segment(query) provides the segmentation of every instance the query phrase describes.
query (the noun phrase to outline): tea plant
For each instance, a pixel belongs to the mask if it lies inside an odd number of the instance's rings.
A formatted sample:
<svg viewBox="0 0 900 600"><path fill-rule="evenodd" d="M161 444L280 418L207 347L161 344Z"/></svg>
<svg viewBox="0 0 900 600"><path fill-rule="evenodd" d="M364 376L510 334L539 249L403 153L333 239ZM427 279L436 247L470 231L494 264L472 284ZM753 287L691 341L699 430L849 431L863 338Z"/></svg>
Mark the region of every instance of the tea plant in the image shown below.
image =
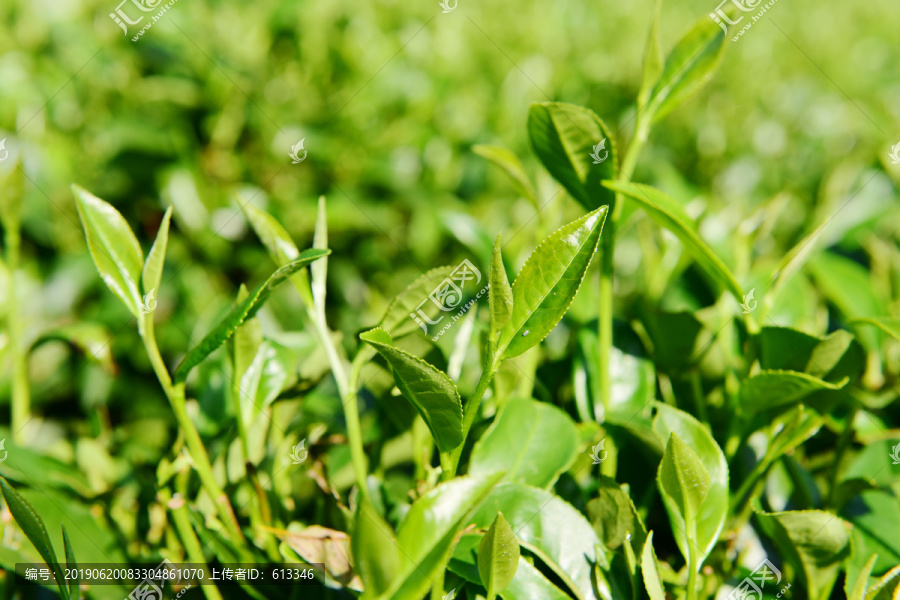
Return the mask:
<svg viewBox="0 0 900 600"><path fill-rule="evenodd" d="M649 37L630 141L621 160L615 136L594 111L554 102L532 105L526 126L536 156L585 212L538 243L510 284L499 231L490 257L488 303L474 303L448 344L418 335L447 308L426 300L457 271L451 265L430 270L398 294L377 323L344 341L328 321L328 221L325 201L320 199L312 247L302 251L275 217L239 198L244 215L274 263L275 271L250 291L242 285L231 307L172 369L158 348L152 300L162 293L172 208L165 212L147 258L126 220L113 206L78 186L72 187L91 257L103 281L134 318L143 349L178 424L178 437L151 481L155 541L102 539L123 563L149 556L193 562L290 562L319 564L318 578L337 593L369 599L474 598L534 599L708 598L760 589L759 597L835 598L888 598L900 591L900 544L888 534L900 524L898 446L889 447L896 411L900 319L888 315L897 295L895 282L875 291L863 266L834 252L816 250L817 238L830 218L801 238L779 261L752 261L752 240L742 240L744 260L724 259L705 241L683 201L647 184L632 181L654 126L710 80L723 55L725 34L705 16L664 56L657 9ZM302 303L299 332L311 331L322 358L265 332L257 314L285 281L291 281ZM62 567L38 509L2 479L9 513L59 580ZM480 146L474 150L503 169L519 193L541 207L537 187L515 154L498 146ZM780 321L810 322L803 290L808 273L828 302L834 327L795 328ZM223 428L203 427L203 368L220 376ZM638 288L616 295L617 254L638 248L644 277ZM13 424L25 423L29 412L26 351L14 360ZM15 191L3 201L7 268L16 269ZM561 360L541 366L541 343L559 329L573 330ZM566 316L577 296L586 296L597 323L583 324ZM84 561L61 529L67 568ZM5 565L36 556L24 547L0 554ZM78 581L58 586L63 598L79 597ZM304 482L300 485L290 472L310 457ZM273 595L246 582L242 590L256 599ZM105 502L111 520L122 514L119 498ZM122 595L122 590L95 586L88 596ZM30 477L20 468L9 477L27 489ZM215 586L200 586L210 600L223 597Z"/></svg>

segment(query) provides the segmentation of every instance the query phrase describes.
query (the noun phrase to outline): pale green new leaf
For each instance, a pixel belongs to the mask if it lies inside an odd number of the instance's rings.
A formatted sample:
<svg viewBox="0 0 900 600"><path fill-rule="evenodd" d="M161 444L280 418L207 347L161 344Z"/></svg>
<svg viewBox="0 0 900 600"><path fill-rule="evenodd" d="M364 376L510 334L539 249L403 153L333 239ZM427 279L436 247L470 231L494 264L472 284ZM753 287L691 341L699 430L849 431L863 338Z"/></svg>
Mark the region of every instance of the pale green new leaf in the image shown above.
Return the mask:
<svg viewBox="0 0 900 600"><path fill-rule="evenodd" d="M142 300L139 287L144 260L141 248L129 225L118 211L111 205L78 186L73 184L72 189L76 199L76 204L83 227L91 256L100 276L111 290L126 306L136 318L141 319Z"/></svg>
<svg viewBox="0 0 900 600"><path fill-rule="evenodd" d="M497 516L480 543L478 553L478 568L482 583L488 592L486 600L493 600L497 595L505 590L516 574L520 555L520 549L515 534L503 516L502 512L498 512Z"/></svg>
<svg viewBox="0 0 900 600"><path fill-rule="evenodd" d="M653 89L659 80L665 63L665 59L662 48L659 25L662 0L656 0L650 30L645 47L641 87L637 98L638 112L643 113L646 109Z"/></svg>
<svg viewBox="0 0 900 600"><path fill-rule="evenodd" d="M652 543L653 533L652 530L648 535L642 551L641 565L642 577L646 590L651 600L666 600L666 596L659 573L658 563Z"/></svg>
<svg viewBox="0 0 900 600"><path fill-rule="evenodd" d="M578 450L578 431L576 425L566 413L553 405L539 401L515 399L508 401L485 434L477 441L472 451L468 472L473 475L482 475L505 471L505 480L547 488L573 463Z"/></svg>
<svg viewBox="0 0 900 600"><path fill-rule="evenodd" d="M562 318L574 299L598 246L601 231L607 215L607 207L602 207L563 227L550 235L532 252L512 286L513 306L512 316L501 333L497 348L511 358L521 354L544 339Z"/></svg>
<svg viewBox="0 0 900 600"><path fill-rule="evenodd" d="M325 257L315 262L310 266L311 280L311 289L316 308L319 312L324 314L326 295L326 285L328 261L327 257ZM328 237L327 214L325 196L320 196L318 203L318 210L313 242L313 248L318 249L327 249L328 243Z"/></svg>
<svg viewBox="0 0 900 600"><path fill-rule="evenodd" d="M866 594L868 587L868 580L874 566L878 558L878 554L873 554L863 566L851 588L847 587L850 585L849 572L845 582L845 591L848 600L866 600Z"/></svg>
<svg viewBox="0 0 900 600"><path fill-rule="evenodd" d="M474 152L492 162L504 171L510 179L518 192L527 199L537 206L537 195L529 178L525 172L524 167L518 157L510 150L504 147L489 145L477 145L472 148Z"/></svg>
<svg viewBox="0 0 900 600"><path fill-rule="evenodd" d="M615 195L600 186L602 180L616 178L618 168L613 137L606 126L597 115L588 109L570 104L551 102L531 105L528 118L528 130L533 149L552 176L589 212L602 206L611 205Z"/></svg>
<svg viewBox="0 0 900 600"><path fill-rule="evenodd" d="M414 502L398 528L397 539L403 558L403 562L389 589L378 596L378 600L420 600L431 587L437 570L445 568L451 554L453 543L461 528L473 521L471 515L495 486L500 475L486 478L470 477L459 477L438 486Z"/></svg>
<svg viewBox="0 0 900 600"><path fill-rule="evenodd" d="M251 226L266 248L273 260L279 267L287 264L299 257L300 252L287 232L276 219L264 211L248 203L238 200L238 204L244 212ZM292 281L307 306L313 306L313 299L307 270L303 269L292 276Z"/></svg>
<svg viewBox="0 0 900 600"><path fill-rule="evenodd" d="M62 571L43 521L31 505L9 485L5 479L0 476L0 489L10 513L31 543L54 573L63 598L69 598L69 590L65 582Z"/></svg>
<svg viewBox="0 0 900 600"><path fill-rule="evenodd" d="M900 594L900 564L886 573L874 584L870 587L866 593L866 600L895 600Z"/></svg>
<svg viewBox="0 0 900 600"><path fill-rule="evenodd" d="M825 600L830 597L832 588L844 564L851 554L850 525L832 513L820 510L807 510L772 513L756 513L759 523L768 536L772 538L786 560L792 563L802 575L810 600Z"/></svg>
<svg viewBox="0 0 900 600"><path fill-rule="evenodd" d="M145 295L158 290L161 282L168 240L168 235L173 207L170 206L166 211L161 223L155 240L148 255L142 271L142 289Z"/></svg>
<svg viewBox="0 0 900 600"><path fill-rule="evenodd" d="M393 529L378 513L368 500L363 499L358 506L355 517L355 525L351 541L351 548L355 568L362 580L365 587L363 598L374 598L388 590L408 561L402 554Z"/></svg>
<svg viewBox="0 0 900 600"><path fill-rule="evenodd" d="M395 339L413 332L420 328L412 316L420 309L431 320L441 310L434 302L428 301L428 297L444 279L450 276L456 267L450 266L443 266L428 271L419 277L398 295L391 302L377 326L388 332Z"/></svg>
<svg viewBox="0 0 900 600"><path fill-rule="evenodd" d="M266 301L275 287L282 283L292 275L315 260L328 255L331 251L325 250L310 249L301 253L297 259L278 269L264 282L255 288L246 299L236 306L213 330L209 332L197 346L188 353L175 370L173 379L177 384L185 381L190 371L220 346L227 341L244 322L254 316Z"/></svg>
<svg viewBox="0 0 900 600"><path fill-rule="evenodd" d="M670 516L677 524L684 523L689 543L698 543L696 536L696 523L701 504L706 500L710 486L709 474L699 456L674 431L669 438L658 473L658 484ZM697 571L700 565L691 565ZM673 512L677 513L678 519L674 518Z"/></svg>
<svg viewBox="0 0 900 600"><path fill-rule="evenodd" d="M511 317L513 308L513 297L512 292L503 263L501 249L501 235L498 233L493 249L490 270L490 281L489 304L491 316L489 339L492 343L496 341L501 331L506 325Z"/></svg>
<svg viewBox="0 0 900 600"><path fill-rule="evenodd" d="M623 194L634 200L661 226L675 234L688 252L707 273L727 289L740 302L744 301L741 287L732 273L716 254L699 236L694 229L692 221L680 204L662 191L647 185L612 181L604 181L603 185L610 189Z"/></svg>
<svg viewBox="0 0 900 600"><path fill-rule="evenodd" d="M441 452L448 452L456 447L463 441L462 428L463 413L460 397L455 385L446 374L424 361L394 346L391 335L379 327L360 334L360 339L372 345L390 365L398 389L415 407L429 428Z"/></svg>
<svg viewBox="0 0 900 600"><path fill-rule="evenodd" d="M704 16L679 40L666 59L664 69L651 95L649 112L655 121L660 120L690 97L711 79L723 56L725 47L725 33L709 16Z"/></svg>

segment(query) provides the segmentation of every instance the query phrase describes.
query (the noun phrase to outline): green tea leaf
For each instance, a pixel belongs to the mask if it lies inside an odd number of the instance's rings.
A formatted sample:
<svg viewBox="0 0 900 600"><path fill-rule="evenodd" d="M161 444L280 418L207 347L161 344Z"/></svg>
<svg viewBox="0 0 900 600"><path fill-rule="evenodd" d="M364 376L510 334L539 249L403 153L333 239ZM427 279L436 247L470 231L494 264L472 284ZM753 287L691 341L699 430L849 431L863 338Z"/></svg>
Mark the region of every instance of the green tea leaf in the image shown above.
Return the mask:
<svg viewBox="0 0 900 600"><path fill-rule="evenodd" d="M830 597L832 588L845 562L850 556L850 525L832 513L818 510L790 511L775 513L756 513L757 519L767 535L772 538L786 560L792 564L802 575L810 600L825 600Z"/></svg>
<svg viewBox="0 0 900 600"><path fill-rule="evenodd" d="M498 352L504 352L511 358L521 354L544 339L562 318L576 295L598 245L601 232L607 213L607 207L602 207L550 234L532 253L512 285L513 305L512 316L499 337Z"/></svg>
<svg viewBox="0 0 900 600"><path fill-rule="evenodd" d="M674 431L669 438L658 473L658 484L670 516L677 524L684 523L689 543L697 543L696 534L696 523L701 505L706 499L709 492L710 482L709 474L700 458ZM699 569L699 565L691 565L695 569Z"/></svg>
<svg viewBox="0 0 900 600"><path fill-rule="evenodd" d="M82 321L52 329L42 334L32 346L29 352L33 352L38 346L49 341L61 341L69 344L80 352L87 358L100 364L107 371L111 373L117 373L117 367L114 361L110 344L113 336L107 328L97 323Z"/></svg>
<svg viewBox="0 0 900 600"><path fill-rule="evenodd" d="M866 594L868 587L868 580L879 555L875 554L870 557L861 570L851 588L847 587L850 585L849 572L845 582L845 590L848 600L866 600Z"/></svg>
<svg viewBox="0 0 900 600"><path fill-rule="evenodd" d="M585 507L585 511L595 530L606 548L614 550L620 547L626 540L635 548L641 551L647 534L643 524L629 496L612 478L601 476L598 492L598 497L589 501Z"/></svg>
<svg viewBox="0 0 900 600"><path fill-rule="evenodd" d="M419 327L413 317L420 310L430 320L440 312L440 308L433 302L427 302L428 297L443 280L450 276L456 267L450 266L443 266L428 271L419 277L398 295L394 299L377 325L389 333L396 339L414 332Z"/></svg>
<svg viewBox="0 0 900 600"><path fill-rule="evenodd" d="M653 115L653 121L659 121L695 93L711 79L723 56L725 47L725 34L718 25L707 16L703 16L679 41L666 59L664 69L651 95L649 114Z"/></svg>
<svg viewBox="0 0 900 600"><path fill-rule="evenodd" d="M69 598L69 592L54 550L43 521L29 503L10 486L4 478L0 477L0 489L8 507L9 511L26 536L53 572L58 583L63 598Z"/></svg>
<svg viewBox="0 0 900 600"><path fill-rule="evenodd" d="M850 379L846 378L836 383L830 383L804 373L789 371L772 370L761 372L749 378L742 383L740 391L740 399L742 407L749 412L756 412L800 402L813 393L823 390L838 390L843 388Z"/></svg>
<svg viewBox="0 0 900 600"><path fill-rule="evenodd" d="M520 556L520 550L515 534L500 511L480 543L478 553L478 568L482 583L487 590L487 600L494 600L497 594L505 590L516 574Z"/></svg>
<svg viewBox="0 0 900 600"><path fill-rule="evenodd" d="M895 600L900 589L900 565L898 565L884 575L874 584L870 587L866 593L866 600Z"/></svg>
<svg viewBox="0 0 900 600"><path fill-rule="evenodd" d="M159 228L156 238L143 267L141 282L143 292L148 295L158 291L161 281L165 259L171 217L173 208L169 206L165 213Z"/></svg>
<svg viewBox="0 0 900 600"><path fill-rule="evenodd" d="M872 315L882 315L888 312L881 299L876 293L873 284L871 274L865 267L850 259L831 252L824 252L809 260L807 267L820 291L848 320L866 318ZM877 331L867 330L860 331L860 342L870 350L876 350L881 339L880 327Z"/></svg>
<svg viewBox="0 0 900 600"><path fill-rule="evenodd" d="M420 600L428 589L433 585L432 580L438 569L444 569L450 557L453 543L461 527L473 521L471 514L496 485L499 475L487 478L459 477L438 486L414 502L398 528L397 539L403 559L403 563L390 588L378 596L378 600Z"/></svg>
<svg viewBox="0 0 900 600"><path fill-rule="evenodd" d="M502 593L503 600L533 600L537 598L544 600L571 600L571 596L561 590L524 557L520 555L514 577ZM477 553L483 534L471 533L463 535L454 548L452 558L448 565L448 570L474 584L481 585L481 577L479 573L477 562Z"/></svg>
<svg viewBox="0 0 900 600"><path fill-rule="evenodd" d="M78 567L73 548L67 532L65 526L62 524L62 533L66 562L66 567L74 577L68 580L69 588L69 598L80 599L80 579L78 576Z"/></svg>
<svg viewBox="0 0 900 600"><path fill-rule="evenodd" d="M642 576L646 590L651 600L666 600L666 596L661 579L659 574L658 563L652 543L653 533L652 530L648 535L643 548L641 562L641 566Z"/></svg>
<svg viewBox="0 0 900 600"><path fill-rule="evenodd" d="M363 499L357 508L351 546L354 565L365 586L365 597L376 597L389 589L408 560L402 554L393 529L378 513L368 500Z"/></svg>
<svg viewBox="0 0 900 600"><path fill-rule="evenodd" d="M246 202L238 201L251 226L266 248L276 265L283 266L295 260L300 256L300 252L287 232L276 219L264 211ZM304 269L293 275L291 279L296 288L307 306L314 306L308 271Z"/></svg>
<svg viewBox="0 0 900 600"><path fill-rule="evenodd" d="M565 412L550 404L529 400L510 400L502 409L490 427L474 446L470 460L468 472L473 475L485 475L490 473L505 472L505 481L518 482L548 489L573 462L578 450L578 431L573 421Z"/></svg>
<svg viewBox="0 0 900 600"><path fill-rule="evenodd" d="M600 207L610 205L614 199L614 195L600 186L602 180L616 178L618 169L614 140L606 126L598 116L588 109L570 104L552 102L531 105L528 118L528 130L533 149L551 175L588 211L593 211Z"/></svg>
<svg viewBox="0 0 900 600"><path fill-rule="evenodd" d="M650 30L645 47L641 87L637 99L638 112L642 113L646 110L653 88L657 85L665 63L665 59L662 47L659 27L661 7L661 0L656 0Z"/></svg>
<svg viewBox="0 0 900 600"><path fill-rule="evenodd" d="M492 162L504 171L510 179L518 192L537 207L537 195L529 178L525 172L524 167L518 157L511 151L505 147L489 145L477 145L472 148L475 153Z"/></svg>
<svg viewBox="0 0 900 600"><path fill-rule="evenodd" d="M740 302L744 301L741 287L729 269L699 236L695 231L690 218L679 203L663 192L647 185L610 181L604 181L603 186L623 194L634 200L662 227L666 228L678 237L687 251L705 271L731 293Z"/></svg>
<svg viewBox="0 0 900 600"><path fill-rule="evenodd" d="M494 489L469 521L479 527L487 527L493 522L497 512L501 512L515 533L520 546L531 553L555 574L564 585L568 587L578 600L595 600L592 578L592 565L597 559L596 548L600 541L590 524L578 510L551 492L516 483L502 483Z"/></svg>
<svg viewBox="0 0 900 600"><path fill-rule="evenodd" d="M850 324L855 326L862 325L871 325L876 327L883 331L895 339L900 340L900 318L888 317L866 317L866 318L851 319Z"/></svg>
<svg viewBox="0 0 900 600"><path fill-rule="evenodd" d="M390 365L396 383L401 392L415 407L429 428L441 452L448 452L463 442L462 427L462 404L456 387L447 375L428 363L393 346L393 338L380 327L360 334L360 339L372 345Z"/></svg>
<svg viewBox="0 0 900 600"><path fill-rule="evenodd" d="M100 276L110 289L125 305L136 318L141 319L142 298L138 286L140 281L144 261L141 248L130 227L120 213L111 205L78 186L73 184L72 189L76 199L76 204L83 227L91 256Z"/></svg>
<svg viewBox="0 0 900 600"><path fill-rule="evenodd" d="M653 429L661 439L670 439L673 432L682 441L678 448L687 447L699 460L708 478L706 498L696 514L696 535L695 542L699 548L701 561L710 553L723 529L728 512L729 484L728 464L722 451L707 429L691 415L676 408L656 402L657 413L652 425ZM687 558L689 549L683 522L679 522L677 513L666 504L673 526L673 533L681 551ZM702 474L697 474L698 481L703 479ZM672 458L682 456L681 451ZM695 467L697 463L688 463Z"/></svg>
<svg viewBox="0 0 900 600"><path fill-rule="evenodd" d="M175 370L174 383L181 383L185 381L190 371L232 336L238 327L242 325L247 319L252 318L268 298L273 289L299 270L304 268L313 261L329 254L329 250L310 249L301 253L297 259L278 269L264 282L255 288L244 301L237 306L192 350L188 353Z"/></svg>
<svg viewBox="0 0 900 600"><path fill-rule="evenodd" d="M513 309L513 297L512 292L503 263L500 244L501 236L499 233L494 244L490 269L490 284L489 301L491 317L489 339L495 343L500 333L511 317Z"/></svg>

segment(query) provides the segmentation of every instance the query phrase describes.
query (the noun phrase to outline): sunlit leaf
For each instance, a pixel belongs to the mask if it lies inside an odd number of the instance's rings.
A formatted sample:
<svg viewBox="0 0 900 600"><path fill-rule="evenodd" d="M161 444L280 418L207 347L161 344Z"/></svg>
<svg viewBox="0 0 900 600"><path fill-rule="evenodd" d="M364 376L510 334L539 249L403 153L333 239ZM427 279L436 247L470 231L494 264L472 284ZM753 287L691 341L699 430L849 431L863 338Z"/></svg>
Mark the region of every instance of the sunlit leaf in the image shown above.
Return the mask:
<svg viewBox="0 0 900 600"><path fill-rule="evenodd" d="M478 553L478 568L482 583L488 592L487 600L493 600L499 592L503 592L515 576L519 562L520 550L515 534L500 512L480 542Z"/></svg>

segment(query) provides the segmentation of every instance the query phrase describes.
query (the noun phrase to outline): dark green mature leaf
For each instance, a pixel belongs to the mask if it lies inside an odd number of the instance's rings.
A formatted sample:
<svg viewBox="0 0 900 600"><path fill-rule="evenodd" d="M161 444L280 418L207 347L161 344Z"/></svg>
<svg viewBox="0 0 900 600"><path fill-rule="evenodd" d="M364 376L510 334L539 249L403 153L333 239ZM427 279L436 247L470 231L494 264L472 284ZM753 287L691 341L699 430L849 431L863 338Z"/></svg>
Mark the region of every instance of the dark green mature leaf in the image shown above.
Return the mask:
<svg viewBox="0 0 900 600"><path fill-rule="evenodd" d="M491 317L489 338L492 343L496 341L500 333L511 317L513 308L513 297L512 292L503 263L500 242L502 235L498 234L493 249L490 270L490 282L489 302Z"/></svg>
<svg viewBox="0 0 900 600"><path fill-rule="evenodd" d="M100 276L110 289L125 305L136 318L141 319L142 300L139 288L144 259L141 248L129 225L118 211L111 205L78 186L73 184L72 189L75 196L77 209L83 226L90 253Z"/></svg>
<svg viewBox="0 0 900 600"><path fill-rule="evenodd" d="M900 503L892 492L874 489L864 489L841 510L841 515L853 525L857 543L857 551L866 555L876 553L880 556L874 571L878 573L900 563L900 539L895 535L886 535L886 532L895 531L900 520ZM844 485L856 484L857 489L864 488L865 481L855 480L843 481ZM885 461L889 468L894 468L891 461Z"/></svg>
<svg viewBox="0 0 900 600"><path fill-rule="evenodd" d="M660 120L690 97L711 79L723 56L725 47L725 34L717 24L705 15L680 39L666 59L664 69L651 95L649 114L653 115L654 122Z"/></svg>
<svg viewBox="0 0 900 600"><path fill-rule="evenodd" d="M378 513L368 500L363 499L357 508L351 546L354 565L365 586L365 597L374 598L388 590L408 561L402 554L393 529Z"/></svg>
<svg viewBox="0 0 900 600"><path fill-rule="evenodd" d="M800 402L809 395L822 390L837 390L843 388L849 380L845 377L842 381L835 383L827 382L807 374L791 371L772 370L760 372L744 381L741 386L740 397L742 407L749 412L756 412Z"/></svg>
<svg viewBox="0 0 900 600"><path fill-rule="evenodd" d="M760 365L763 370L782 370L802 372L827 381L839 380L846 376L853 378L859 377L865 365L865 353L850 333L840 330L821 338L787 327L763 327L758 335Z"/></svg>
<svg viewBox="0 0 900 600"><path fill-rule="evenodd" d="M419 277L393 299L377 326L391 334L395 339L413 332L419 327L413 317L419 309L431 320L441 309L433 302L427 302L428 297L445 278L449 277L456 267L452 266L443 266L428 271Z"/></svg>
<svg viewBox="0 0 900 600"><path fill-rule="evenodd" d="M493 600L500 592L504 591L516 574L520 556L520 550L515 534L503 516L499 511L494 521L480 542L478 553L478 568L482 583L488 591L487 600Z"/></svg>
<svg viewBox="0 0 900 600"><path fill-rule="evenodd" d="M155 240L148 255L145 263L143 267L141 280L142 286L142 291L147 294L157 291L160 285L163 271L167 246L170 223L173 208L169 206L165 213L161 223Z"/></svg>
<svg viewBox="0 0 900 600"><path fill-rule="evenodd" d="M468 472L473 475L482 475L504 471L506 481L523 483L544 488L550 487L573 462L578 450L578 431L574 423L566 413L552 405L531 400L510 400L503 408L488 430L476 443L472 452Z"/></svg>
<svg viewBox="0 0 900 600"><path fill-rule="evenodd" d="M532 253L512 285L513 309L511 319L501 333L498 344L498 352L504 351L509 358L521 354L544 339L562 318L576 295L598 245L601 232L607 213L607 207L602 207L550 234Z"/></svg>
<svg viewBox="0 0 900 600"><path fill-rule="evenodd" d="M69 590L69 596L77 600L80 596L80 579L78 576L78 568L73 548L64 524L62 527L62 533L66 562L66 567L74 577L68 580Z"/></svg>
<svg viewBox="0 0 900 600"><path fill-rule="evenodd" d="M372 345L389 364L393 372L395 381L402 394L413 404L429 428L441 452L448 452L463 442L462 425L462 405L457 388L446 374L424 361L404 351L394 347L392 336L380 328L375 328L360 335L360 339Z"/></svg>
<svg viewBox="0 0 900 600"><path fill-rule="evenodd" d="M572 196L588 211L610 205L614 199L614 195L601 187L600 182L605 179L616 179L618 170L617 157L613 138L606 126L598 116L588 109L570 104L552 102L531 105L528 118L528 130L533 149L552 176L563 185Z"/></svg>
<svg viewBox="0 0 900 600"><path fill-rule="evenodd" d="M612 478L601 476L598 492L598 497L589 501L585 507L585 511L592 523L595 530L606 548L613 550L619 547L627 540L637 550L636 554L640 554L647 534L644 526L629 496Z"/></svg>
<svg viewBox="0 0 900 600"><path fill-rule="evenodd" d="M248 202L236 201L244 212L251 226L266 248L276 265L283 266L295 260L300 256L300 252L287 232L276 219L264 211L255 207ZM313 306L313 299L310 284L308 271L304 269L294 274L291 279L307 306Z"/></svg>
<svg viewBox="0 0 900 600"><path fill-rule="evenodd" d="M192 350L188 353L175 370L174 379L175 383L181 383L185 381L190 371L232 336L237 329L248 319L252 318L268 298L273 290L292 275L315 260L328 255L330 250L309 249L303 252L293 261L278 269L264 282L251 291L247 298L237 306Z"/></svg>
<svg viewBox="0 0 900 600"><path fill-rule="evenodd" d="M597 559L596 548L600 541L590 524L578 510L550 492L522 484L502 483L495 488L470 520L477 526L486 527L491 524L498 511L502 513L514 531L521 547L527 550L554 572L578 600L596 600L591 577L592 565Z"/></svg>
<svg viewBox="0 0 900 600"><path fill-rule="evenodd" d="M495 486L500 476L494 476L486 478L459 477L440 485L413 503L398 529L397 539L403 559L403 563L390 588L378 596L378 600L420 600L432 585L432 579L437 571L444 568L450 557L453 543L461 527L472 521L471 513L485 498Z"/></svg>
<svg viewBox="0 0 900 600"><path fill-rule="evenodd" d="M653 533L651 530L648 535L642 551L641 566L642 576L646 590L651 600L666 600L666 596L659 573L658 563L652 543Z"/></svg>
<svg viewBox="0 0 900 600"><path fill-rule="evenodd" d="M515 575L512 580L502 593L503 600L533 600L537 598L544 600L571 600L570 596L557 587L540 571L524 557L520 556ZM480 585L481 579L477 564L477 551L484 534L470 533L463 536L454 549L453 556L448 565L449 570L470 582Z"/></svg>
<svg viewBox="0 0 900 600"><path fill-rule="evenodd" d="M489 145L477 145L472 148L474 152L492 162L503 170L512 181L513 185L520 194L537 206L537 195L529 178L525 172L524 167L518 157L510 150L504 147Z"/></svg>
<svg viewBox="0 0 900 600"><path fill-rule="evenodd" d="M711 551L724 526L728 511L729 479L728 466L724 454L707 429L692 416L685 412L667 405L656 403L658 412L653 422L653 429L661 439L669 439L674 432L699 459L708 476L709 483L706 498L697 514L697 535L695 540L701 551L701 561ZM673 526L675 539L684 554L687 558L688 544L683 530ZM670 508L670 519L677 521ZM703 475L697 475L701 480Z"/></svg>
<svg viewBox="0 0 900 600"><path fill-rule="evenodd" d="M47 564L52 570L55 576L63 598L69 598L69 591L45 526L41 518L29 503L10 486L4 478L0 477L0 489L10 512L19 526Z"/></svg>
<svg viewBox="0 0 900 600"><path fill-rule="evenodd" d="M634 200L662 227L666 228L678 237L687 251L707 273L717 281L739 301L743 301L742 289L733 274L715 253L697 234L690 218L679 203L663 192L650 186L627 182L604 181L603 186L625 195Z"/></svg>
<svg viewBox="0 0 900 600"><path fill-rule="evenodd" d="M830 597L832 587L844 563L850 556L850 525L832 513L819 510L789 511L777 513L756 513L759 523L768 536L773 539L784 557L802 574L810 600L824 600Z"/></svg>

